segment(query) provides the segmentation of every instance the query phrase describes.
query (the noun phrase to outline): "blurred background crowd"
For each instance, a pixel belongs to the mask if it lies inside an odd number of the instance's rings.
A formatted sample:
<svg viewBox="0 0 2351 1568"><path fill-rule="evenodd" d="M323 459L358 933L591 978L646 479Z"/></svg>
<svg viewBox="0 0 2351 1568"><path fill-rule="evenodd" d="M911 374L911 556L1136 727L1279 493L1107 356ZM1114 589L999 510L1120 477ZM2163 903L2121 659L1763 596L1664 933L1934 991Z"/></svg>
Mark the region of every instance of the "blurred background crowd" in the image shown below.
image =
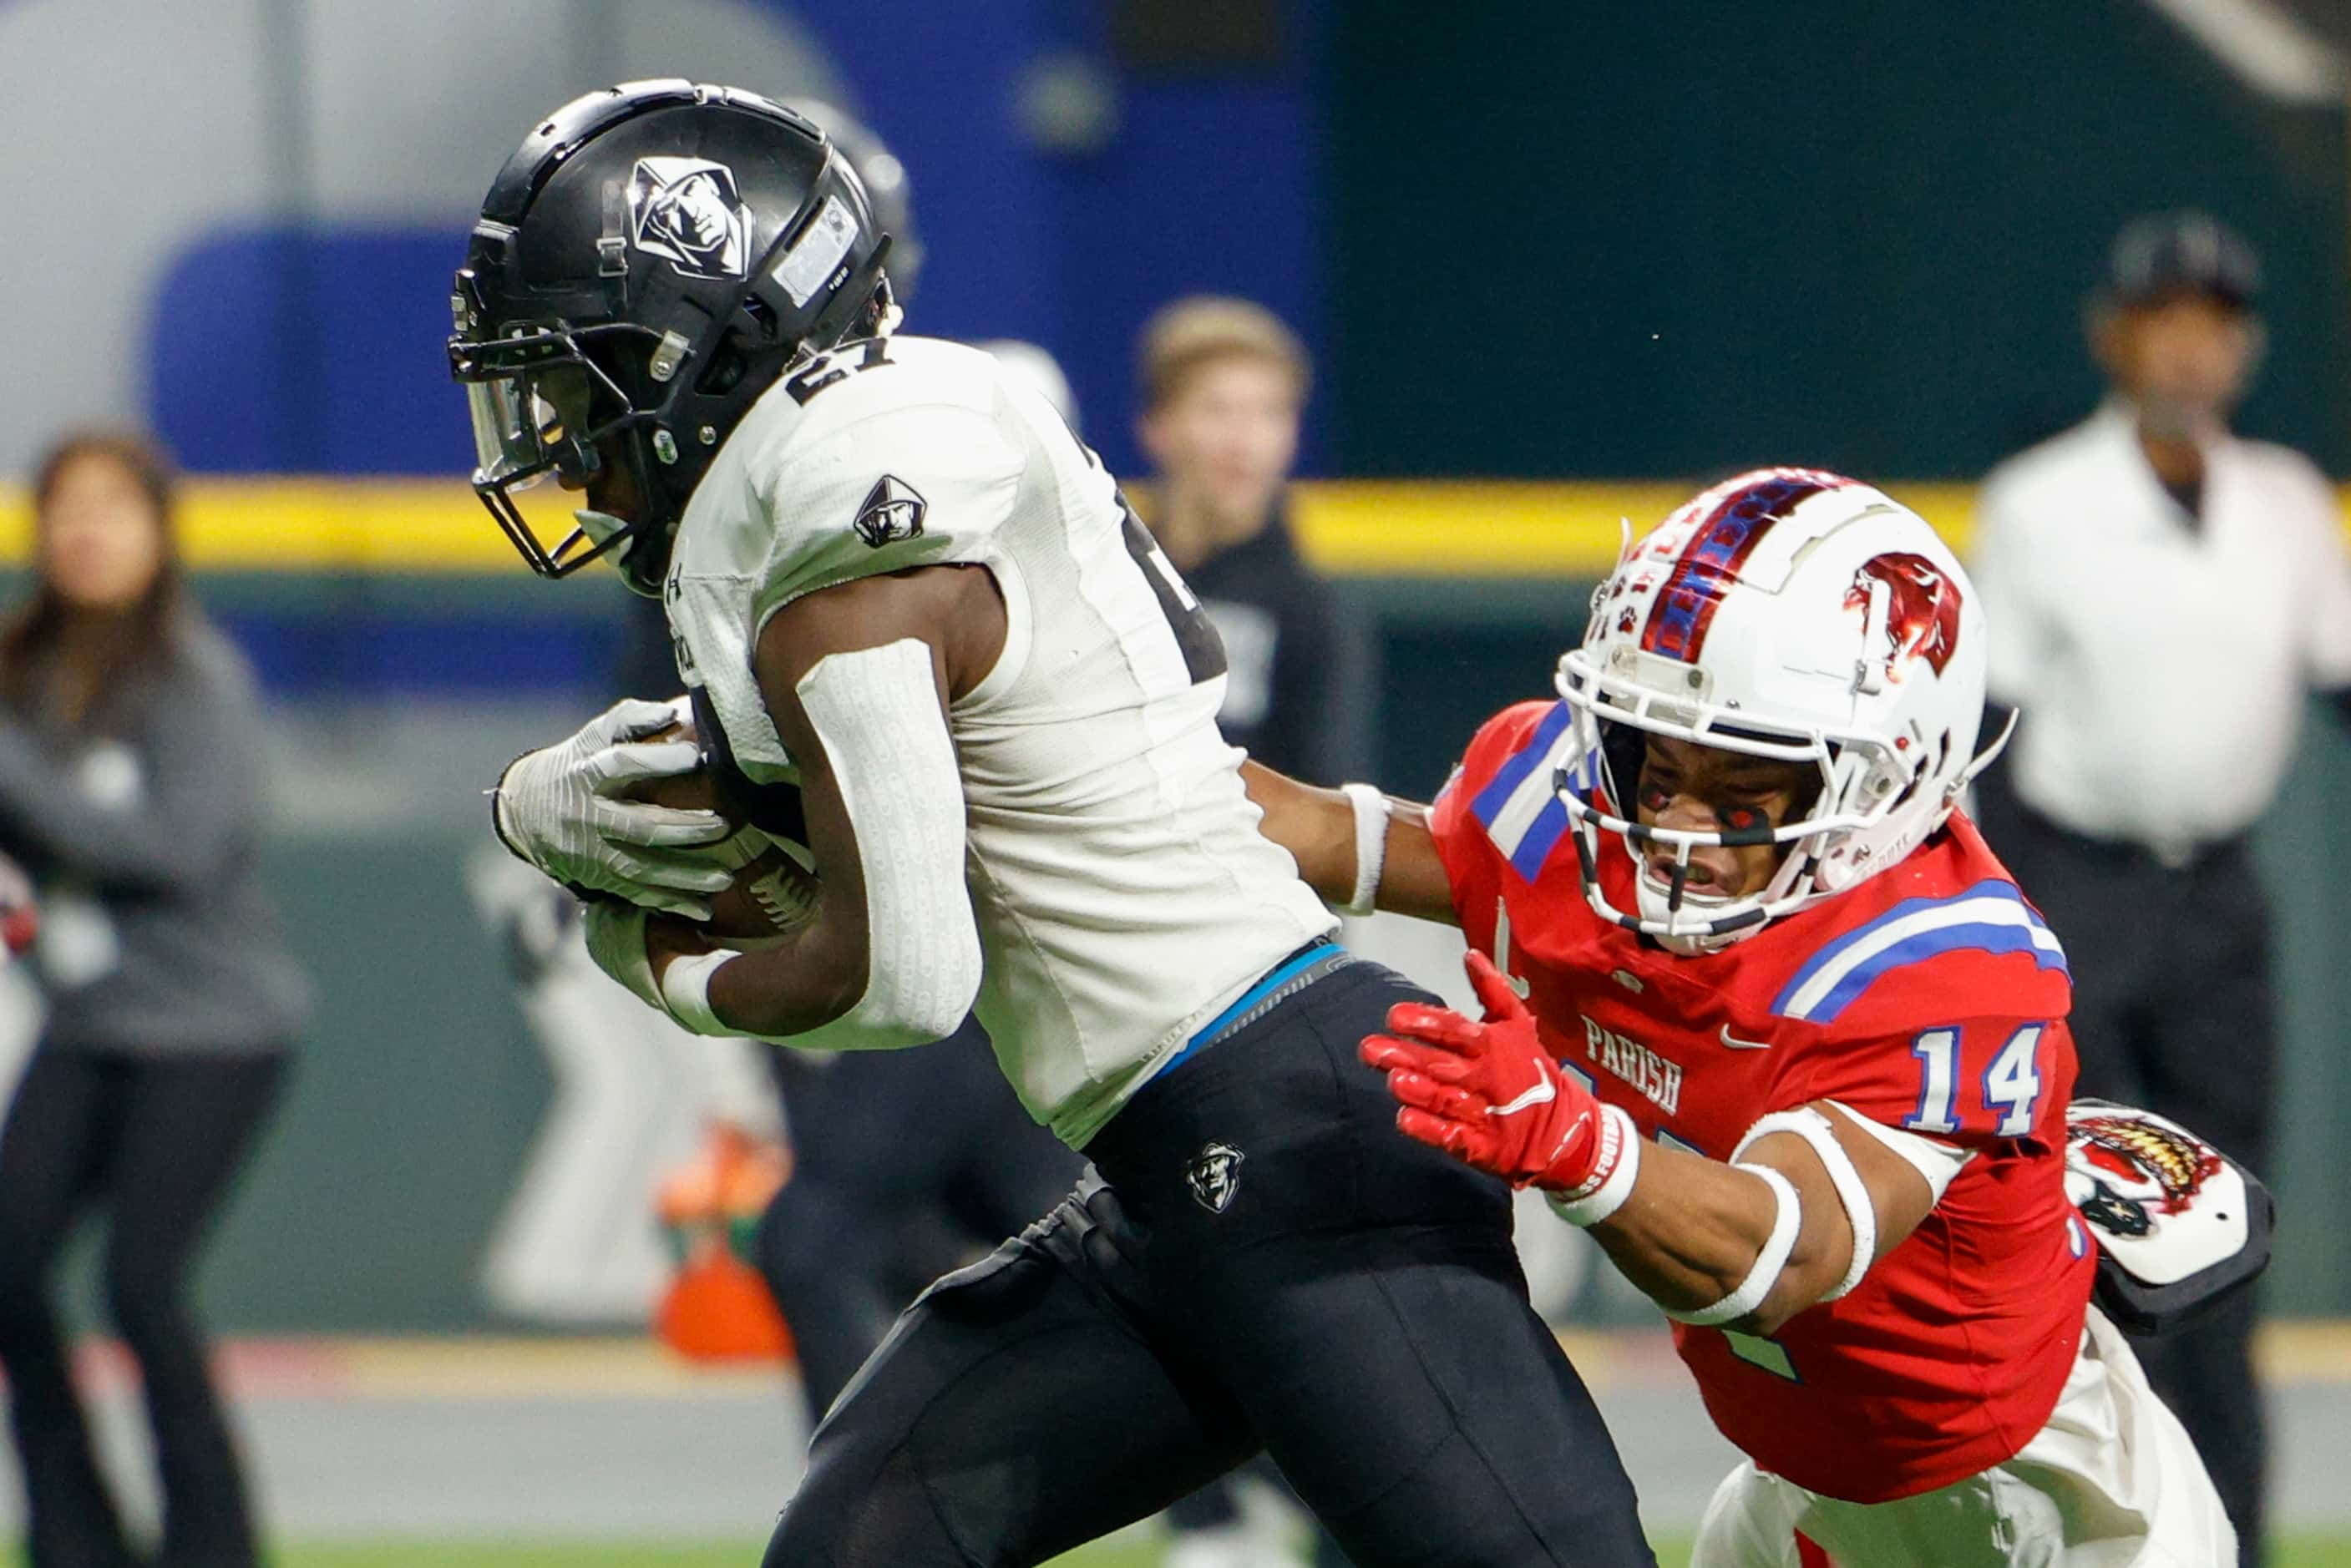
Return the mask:
<svg viewBox="0 0 2351 1568"><path fill-rule="evenodd" d="M2351 1422L2351 1044L2350 892L2351 592L2339 476L2351 460L2351 26L2325 0L2084 0L2072 6L1492 3L1444 13L1374 0L0 0L0 120L11 374L0 378L0 846L37 888L39 938L0 973L0 1341L35 1563L251 1563L268 1535L753 1538L789 1488L799 1436L914 1288L1041 1208L1075 1163L1021 1117L972 1036L900 1060L828 1064L675 1034L591 971L561 904L491 844L481 794L506 761L618 697L673 693L660 618L601 571L559 585L532 577L467 492L464 400L445 377L448 279L484 188L536 115L591 87L656 75L728 82L796 103L836 130L894 222L907 330L985 343L1038 379L1123 480L1228 646L1228 734L1284 771L1427 795L1482 717L1547 687L1620 540L1721 474L1771 462L1854 472L1918 508L1969 556L1996 620L1995 695L2025 719L1980 815L2074 955L2085 1087L2179 1113L2269 1176L2284 1218L2262 1303L2149 1365L2203 1445L2242 1528L2351 1534L2351 1511L2304 1439ZM1687 1527L1719 1454L1629 1293L1550 1226L1528 1264L1600 1387L1643 1395L1626 1451L1667 1528ZM1203 1501L1170 1562L1268 1563L1269 1480ZM922 1161L872 1159L872 1137L917 1096L956 1119ZM1437 933L1375 924L1355 942L1441 984L1452 960Z"/></svg>

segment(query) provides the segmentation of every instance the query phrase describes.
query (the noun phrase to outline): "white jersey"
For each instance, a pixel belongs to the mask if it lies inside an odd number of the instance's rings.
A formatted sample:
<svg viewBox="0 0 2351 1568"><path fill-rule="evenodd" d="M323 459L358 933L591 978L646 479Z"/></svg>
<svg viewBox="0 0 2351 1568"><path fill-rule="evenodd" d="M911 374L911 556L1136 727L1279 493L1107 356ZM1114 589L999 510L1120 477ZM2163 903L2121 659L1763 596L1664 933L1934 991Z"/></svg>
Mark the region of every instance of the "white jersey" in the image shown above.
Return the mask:
<svg viewBox="0 0 2351 1568"><path fill-rule="evenodd" d="M868 576L953 562L987 567L1008 611L1006 644L994 670L949 710L967 820L967 880L986 965L976 1010L1024 1104L1069 1144L1082 1145L1187 1039L1285 955L1337 927L1282 849L1265 839L1216 717L1226 683L1222 649L1196 601L1121 498L1113 479L1040 396L1003 374L987 353L938 340L899 337L852 343L798 372L764 396L718 452L681 520L664 597L687 683L703 686L739 765L757 783L795 777L752 673L751 654L768 617L799 596Z"/></svg>

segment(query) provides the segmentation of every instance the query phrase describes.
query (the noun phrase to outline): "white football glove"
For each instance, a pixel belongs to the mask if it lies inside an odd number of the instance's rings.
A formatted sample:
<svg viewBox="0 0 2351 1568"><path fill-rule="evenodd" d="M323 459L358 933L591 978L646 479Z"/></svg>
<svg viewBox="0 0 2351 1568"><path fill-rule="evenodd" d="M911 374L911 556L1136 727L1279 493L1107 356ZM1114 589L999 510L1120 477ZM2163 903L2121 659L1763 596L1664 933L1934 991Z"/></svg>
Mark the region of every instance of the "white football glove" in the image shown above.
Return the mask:
<svg viewBox="0 0 2351 1568"><path fill-rule="evenodd" d="M607 899L588 902L582 913L584 937L590 958L602 971L690 1033L731 1039L737 1033L717 1020L707 1000L708 970L734 957L728 952L674 958L666 975L670 991L654 978L646 944L649 911ZM697 984L680 984L681 972L695 965L702 971Z"/></svg>
<svg viewBox="0 0 2351 1568"><path fill-rule="evenodd" d="M521 756L510 764L491 794L496 835L517 856L559 883L703 920L710 917L705 896L726 888L731 878L728 867L696 850L729 838L731 826L716 812L675 809L620 798L623 791L647 781L687 774L701 764L695 742L644 741L679 718L672 704L626 699L598 717L564 742Z"/></svg>
<svg viewBox="0 0 2351 1568"><path fill-rule="evenodd" d="M666 1014L669 1010L653 974L645 945L646 910L601 899L589 901L582 909L583 932L590 955L597 967L651 1007Z"/></svg>

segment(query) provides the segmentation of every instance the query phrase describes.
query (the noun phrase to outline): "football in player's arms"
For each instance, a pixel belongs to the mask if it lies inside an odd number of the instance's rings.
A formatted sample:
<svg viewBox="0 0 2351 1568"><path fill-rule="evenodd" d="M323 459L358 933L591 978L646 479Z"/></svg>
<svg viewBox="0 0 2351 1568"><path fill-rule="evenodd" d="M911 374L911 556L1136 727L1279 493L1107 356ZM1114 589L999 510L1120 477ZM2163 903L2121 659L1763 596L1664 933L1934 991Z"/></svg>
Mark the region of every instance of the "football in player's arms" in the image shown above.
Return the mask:
<svg viewBox="0 0 2351 1568"><path fill-rule="evenodd" d="M1926 523L1872 487L1816 471L1764 470L1708 490L1631 548L1595 595L1586 639L1560 661L1557 702L1515 706L1486 724L1430 808L1251 774L1269 831L1321 888L1463 927L1484 1020L1407 1002L1362 1048L1388 1075L1401 1132L1515 1184L1540 1186L1667 1314L1717 1426L1750 1457L1719 1488L1700 1531L1696 1568L1795 1568L1801 1549L1853 1568L2234 1563L2233 1534L2195 1451L2091 1296L2098 1254L2066 1191L2067 1106L2074 1075L2064 951L1957 805L1976 769L1986 624L1961 566ZM2213 1289L2231 1288L2248 1271L2216 1253Z"/></svg>
<svg viewBox="0 0 2351 1568"><path fill-rule="evenodd" d="M738 819L722 798L712 759L702 746L691 708L680 701L676 721L644 739L652 745L680 744L694 746L700 764L685 772L653 776L625 791L622 797L682 813L715 813L728 822L728 837L701 852L731 875L728 884L708 895L709 915L692 923L710 941L697 946L687 933L671 932L677 951L749 950L800 929L813 919L821 887L813 870L813 854L787 824L771 823L767 830ZM794 786L778 784L765 792L772 812L782 796L798 794ZM780 808L797 816L797 804L786 803Z"/></svg>

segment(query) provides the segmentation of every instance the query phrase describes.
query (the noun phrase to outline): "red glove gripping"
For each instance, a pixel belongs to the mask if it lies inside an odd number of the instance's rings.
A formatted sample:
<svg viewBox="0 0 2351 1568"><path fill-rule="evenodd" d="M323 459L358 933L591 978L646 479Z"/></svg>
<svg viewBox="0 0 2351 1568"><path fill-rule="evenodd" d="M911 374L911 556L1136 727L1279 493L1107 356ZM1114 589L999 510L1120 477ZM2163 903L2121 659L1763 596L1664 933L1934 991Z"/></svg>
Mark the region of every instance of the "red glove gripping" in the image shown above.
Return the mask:
<svg viewBox="0 0 2351 1568"><path fill-rule="evenodd" d="M1479 1023L1449 1010L1416 1003L1398 1003L1388 1012L1389 1033L1367 1036L1359 1050L1364 1063L1387 1073L1389 1089L1400 1105L1396 1125L1405 1134L1508 1181L1579 1196L1597 1189L1624 1154L1620 1140L1604 1139L1600 1101L1552 1062L1540 1042L1536 1023L1507 978L1482 954L1470 952L1465 963L1486 1015Z"/></svg>

